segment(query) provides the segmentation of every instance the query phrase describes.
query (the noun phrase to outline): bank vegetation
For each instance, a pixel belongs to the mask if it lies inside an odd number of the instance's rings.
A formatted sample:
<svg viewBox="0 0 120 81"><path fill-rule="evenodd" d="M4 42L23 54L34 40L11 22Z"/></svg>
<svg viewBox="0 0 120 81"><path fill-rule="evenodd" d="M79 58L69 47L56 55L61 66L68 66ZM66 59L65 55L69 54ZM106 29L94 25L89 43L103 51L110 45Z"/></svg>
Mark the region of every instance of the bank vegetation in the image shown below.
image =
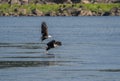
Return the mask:
<svg viewBox="0 0 120 81"><path fill-rule="evenodd" d="M89 3L91 4L83 4L79 3L75 4L27 4L23 5L15 4L10 5L12 4L8 4L4 3L6 4L0 4L0 16L120 16L120 5L119 3L115 3L105 4L106 3L93 4Z"/></svg>

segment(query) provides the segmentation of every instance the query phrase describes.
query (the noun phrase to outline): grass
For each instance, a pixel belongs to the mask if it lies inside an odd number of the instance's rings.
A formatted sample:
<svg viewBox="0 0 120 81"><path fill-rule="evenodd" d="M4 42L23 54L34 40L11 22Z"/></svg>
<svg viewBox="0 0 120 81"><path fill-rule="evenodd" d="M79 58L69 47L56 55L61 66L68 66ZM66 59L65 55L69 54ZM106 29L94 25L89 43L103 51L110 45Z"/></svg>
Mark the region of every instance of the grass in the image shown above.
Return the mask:
<svg viewBox="0 0 120 81"><path fill-rule="evenodd" d="M36 8L43 12L56 11L57 11L59 7L60 6L56 4L52 5L49 4L45 5L36 5Z"/></svg>
<svg viewBox="0 0 120 81"><path fill-rule="evenodd" d="M83 6L85 9L97 12L99 9L100 9L105 12L106 12L110 11L113 7L117 7L120 8L120 4L103 4L105 3L97 4L82 4L78 3L80 4L51 4L53 5L49 4L38 4L34 5L36 4L21 5L16 4L12 5L8 4L0 4L0 14L3 13L8 13L12 12L15 13L14 9L15 11L15 8L20 9L26 9L27 11L27 13L31 13L32 10L37 9L43 12L44 13L50 12L53 11L57 12L60 7L71 7L80 8L80 6Z"/></svg>
<svg viewBox="0 0 120 81"><path fill-rule="evenodd" d="M120 4L106 4L100 3L102 4L84 4L83 6L87 8L89 10L98 12L97 11L100 9L104 11L104 12L108 12L109 11L113 8L116 7L120 8Z"/></svg>
<svg viewBox="0 0 120 81"><path fill-rule="evenodd" d="M0 4L0 12L8 12L8 10L10 6L9 4Z"/></svg>

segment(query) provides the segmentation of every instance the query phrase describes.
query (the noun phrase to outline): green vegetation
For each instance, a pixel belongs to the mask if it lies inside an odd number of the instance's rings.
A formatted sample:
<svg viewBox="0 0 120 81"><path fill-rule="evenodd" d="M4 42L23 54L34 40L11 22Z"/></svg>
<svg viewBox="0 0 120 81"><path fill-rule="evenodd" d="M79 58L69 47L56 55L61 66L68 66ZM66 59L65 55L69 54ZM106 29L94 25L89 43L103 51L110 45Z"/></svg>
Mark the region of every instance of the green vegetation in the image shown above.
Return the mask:
<svg viewBox="0 0 120 81"><path fill-rule="evenodd" d="M83 4L83 6L89 10L93 11L97 11L96 12L100 9L104 11L104 12L108 12L109 11L113 8L115 7L120 8L120 4L106 4L102 3L100 4Z"/></svg>
<svg viewBox="0 0 120 81"><path fill-rule="evenodd" d="M56 12L61 8L68 8L69 7L80 8L81 6L86 9L92 11L96 12L100 10L105 11L103 12L108 12L109 11L113 8L115 7L120 8L120 4L105 4L101 3L103 4L51 4L53 5L49 4L38 4L34 5L36 4L21 5L16 4L12 5L8 4L0 4L0 15L4 13L18 13L22 13L22 11L20 12L19 8L20 9L25 9L26 10L26 14L28 14L32 13L33 10L36 9L44 13L55 11ZM17 10L18 11L15 10L16 8Z"/></svg>

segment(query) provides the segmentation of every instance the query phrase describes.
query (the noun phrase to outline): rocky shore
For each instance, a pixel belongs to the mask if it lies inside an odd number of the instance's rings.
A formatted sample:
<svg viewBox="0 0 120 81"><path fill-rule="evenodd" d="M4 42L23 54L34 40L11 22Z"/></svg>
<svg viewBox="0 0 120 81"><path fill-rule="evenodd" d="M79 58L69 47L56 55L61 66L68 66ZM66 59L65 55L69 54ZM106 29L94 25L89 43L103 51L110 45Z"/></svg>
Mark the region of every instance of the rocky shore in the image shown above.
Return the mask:
<svg viewBox="0 0 120 81"><path fill-rule="evenodd" d="M75 8L69 7L71 8L61 8L57 11L59 12L56 12L52 11L45 14L38 14L40 13L36 11L38 10L35 11L37 15L48 16L120 16L120 8L112 8L109 12L105 12L100 9L100 10L96 12L94 11L88 10L82 7L80 8Z"/></svg>
<svg viewBox="0 0 120 81"><path fill-rule="evenodd" d="M6 0L0 0L0 16L120 16L120 5L110 7L110 9L108 10L104 10L104 8L101 8L100 5L102 4L99 3L103 3L103 1L104 1L104 4L107 3L112 4L110 3L115 4L117 4L115 3L119 4L119 0ZM84 5L85 4L91 4L93 7L93 9L92 9L85 7L88 5ZM95 4L99 4L96 8L98 9L94 9ZM61 5L59 6L53 6L55 5ZM82 4L82 5L76 5L78 4ZM42 10L45 8L46 8L46 10ZM108 7L110 6L112 5L108 5Z"/></svg>
<svg viewBox="0 0 120 81"><path fill-rule="evenodd" d="M120 3L120 0L0 0L0 4L6 3L11 4L20 4L20 5L32 3L39 4L55 4L53 3L58 4L62 4L67 3L71 4L76 3L85 3L83 4L90 3Z"/></svg>
<svg viewBox="0 0 120 81"><path fill-rule="evenodd" d="M0 16L120 16L120 8L116 7L114 7L111 9L109 10L111 11L104 11L101 9L96 10L98 11L92 11L83 7L83 6L78 7L80 8L70 7L61 7L57 9L59 10L54 11L56 10L47 11L49 12L44 12L39 9L35 8L31 10L28 12L29 11L25 8L14 8L13 11L7 11L9 12L5 11L7 12L3 11L0 11Z"/></svg>

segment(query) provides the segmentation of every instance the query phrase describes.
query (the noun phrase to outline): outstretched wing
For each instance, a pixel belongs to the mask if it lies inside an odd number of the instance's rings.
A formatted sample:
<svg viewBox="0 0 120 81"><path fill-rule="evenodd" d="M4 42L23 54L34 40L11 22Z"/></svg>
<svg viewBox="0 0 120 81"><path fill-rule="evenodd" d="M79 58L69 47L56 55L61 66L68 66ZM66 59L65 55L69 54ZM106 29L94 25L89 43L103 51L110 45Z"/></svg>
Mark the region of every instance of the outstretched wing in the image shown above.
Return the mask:
<svg viewBox="0 0 120 81"><path fill-rule="evenodd" d="M41 27L41 32L42 36L48 36L48 28L45 22L42 22Z"/></svg>

